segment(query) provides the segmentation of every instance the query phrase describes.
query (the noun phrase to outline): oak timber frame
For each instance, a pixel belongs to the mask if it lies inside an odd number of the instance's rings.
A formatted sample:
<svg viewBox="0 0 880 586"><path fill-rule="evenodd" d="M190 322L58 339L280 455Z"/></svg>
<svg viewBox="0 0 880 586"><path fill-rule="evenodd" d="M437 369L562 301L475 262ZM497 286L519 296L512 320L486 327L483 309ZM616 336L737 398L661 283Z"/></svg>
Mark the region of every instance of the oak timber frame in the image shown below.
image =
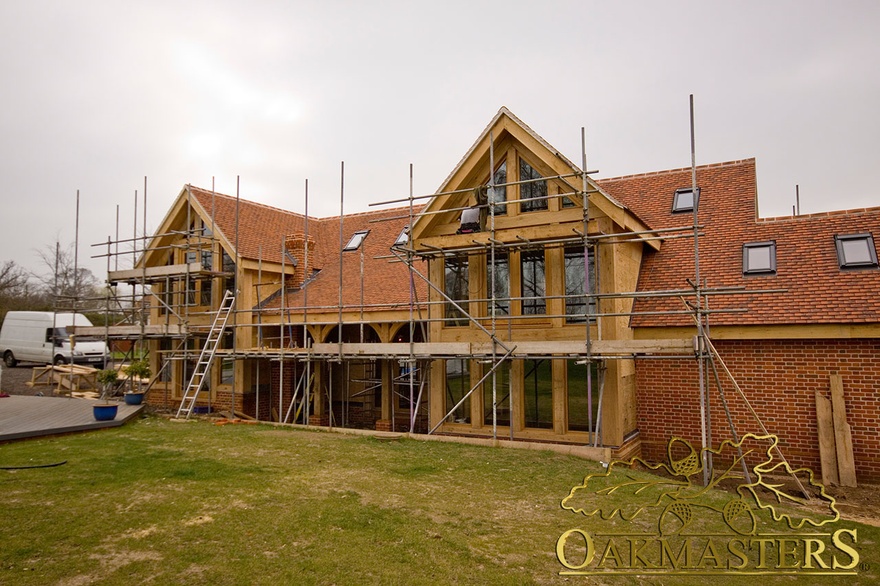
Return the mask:
<svg viewBox="0 0 880 586"><path fill-rule="evenodd" d="M213 228L213 214L187 197L180 197L145 250L131 274L111 274L111 278L139 278L143 288L155 284L150 322L139 335L165 323L167 335L173 327L190 354L174 354L175 373L163 389L179 400L178 376L188 355L197 353L197 333L208 328L215 308L187 304L188 284L195 276L210 280L214 303L228 275L219 259L224 251L234 260L234 281L240 300L235 311L234 341L224 354L232 364L232 390L241 393L258 392L269 364L292 365L301 381L292 400L280 400L268 413L257 410L257 419L315 422L328 426L346 425L345 413L334 416L331 406L337 398L381 388L381 420L395 428L399 411L393 399L405 397L409 412L404 430L413 431L420 412L427 416L427 432L575 443L637 450L634 375L636 359L689 359L707 355L690 330L671 340L637 340L629 323L635 297L647 295L694 296L693 288L660 292L635 292L643 250L660 248L663 238L698 237L696 225L653 231L588 177L585 151L578 169L503 108L420 213L415 213L412 189L402 213L409 219L409 241L391 249L388 261L407 263L411 282L422 279L430 286L428 299L411 298L408 309L326 304L263 310L262 303L275 292L287 299L285 288L295 269L285 263L284 235L280 235L281 262L242 257L234 239ZM525 420L523 379L526 361L550 360L552 427L530 429ZM579 363L586 366L587 389L600 398L595 424L585 431L569 429L568 368ZM455 422L445 396L447 360L469 361L470 423ZM468 259L467 307L456 308L467 325L449 325L444 311L453 300L445 292L444 258L457 257ZM521 260L525 254L540 254L545 272L544 313L523 313ZM565 287L564 251L578 249L595 272L596 283L585 282L581 293L569 295ZM546 184L546 209L521 210L523 185ZM478 206L487 223L481 232L458 234L460 211ZM509 372L509 426L498 426L498 373ZM371 363L379 365L354 388L334 389L343 374ZM494 261L507 256L509 283L506 297L496 295ZM209 248L214 256L212 270L191 266L190 252ZM155 373L168 360L159 353L161 327L151 345ZM502 204L493 197L482 203L474 190L485 187L488 194L504 188L508 196ZM373 341L354 340L344 332L350 327L371 328ZM587 298L581 319L565 310L571 297ZM518 174L521 159L541 177L522 180ZM211 400L223 386L219 366L212 376ZM504 164L509 181L495 182L495 170ZM163 290L176 301L162 311ZM510 316L498 316L499 301L510 307ZM185 215L187 222L183 231L173 223ZM699 314L702 309L682 307L682 313ZM201 230L191 230L191 218L201 222ZM483 385L491 385L490 406ZM583 275L589 282L592 268L587 265ZM206 222L212 223L210 238L205 236ZM703 295L725 292L702 289ZM485 422L491 407L491 427ZM161 260L168 250L173 258ZM505 214L495 213L504 204Z"/></svg>

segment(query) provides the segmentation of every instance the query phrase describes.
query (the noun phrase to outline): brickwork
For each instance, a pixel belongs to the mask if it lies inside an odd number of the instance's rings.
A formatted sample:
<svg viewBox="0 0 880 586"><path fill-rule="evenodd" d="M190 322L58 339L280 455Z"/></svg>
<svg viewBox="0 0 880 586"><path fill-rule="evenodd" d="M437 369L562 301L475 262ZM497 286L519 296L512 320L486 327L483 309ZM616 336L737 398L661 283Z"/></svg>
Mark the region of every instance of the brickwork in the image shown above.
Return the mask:
<svg viewBox="0 0 880 586"><path fill-rule="evenodd" d="M145 400L148 405L157 409L176 412L182 403L180 397L173 398L171 392L160 389L156 389L147 394ZM235 411L242 414L253 415L255 407L255 397L254 393L244 394L240 393L235 393ZM213 412L222 411L229 411L232 405L232 390L220 390L210 401L210 407ZM195 405L196 409L208 407L209 403L209 394L203 391L200 395Z"/></svg>
<svg viewBox="0 0 880 586"><path fill-rule="evenodd" d="M294 288L299 288L307 277L305 272L306 264L306 246L308 247L308 251L311 263L314 264L315 259L314 254L315 242L314 238L310 237L306 240L304 234L295 234L285 237L285 246L287 250L296 262L293 273L293 277L289 279L288 285Z"/></svg>
<svg viewBox="0 0 880 586"><path fill-rule="evenodd" d="M266 392L261 392L260 403L260 412L261 418L275 420L283 419L290 404L297 383L302 375L302 366L289 361L284 364L283 381L283 389L282 384L280 362L271 362L270 383ZM279 398L279 389L282 395Z"/></svg>
<svg viewBox="0 0 880 586"><path fill-rule="evenodd" d="M147 393L144 400L147 405L161 411L168 410L177 410L180 404L180 399L173 399L171 389L155 388L148 393Z"/></svg>
<svg viewBox="0 0 880 586"><path fill-rule="evenodd" d="M715 341L715 346L769 432L778 435L783 453L792 466L808 466L818 474L820 469L815 403L815 390L830 398L830 374L840 374L843 380L848 422L852 429L854 456L858 480L880 481L880 339L854 340L809 340ZM667 440L673 435L700 444L700 411L697 363L690 360L645 360L637 363L638 418L643 457L653 460L665 460ZM723 391L738 433L761 433L759 427L723 372L719 368ZM714 445L731 437L729 425L710 369L705 375L709 385L710 414Z"/></svg>

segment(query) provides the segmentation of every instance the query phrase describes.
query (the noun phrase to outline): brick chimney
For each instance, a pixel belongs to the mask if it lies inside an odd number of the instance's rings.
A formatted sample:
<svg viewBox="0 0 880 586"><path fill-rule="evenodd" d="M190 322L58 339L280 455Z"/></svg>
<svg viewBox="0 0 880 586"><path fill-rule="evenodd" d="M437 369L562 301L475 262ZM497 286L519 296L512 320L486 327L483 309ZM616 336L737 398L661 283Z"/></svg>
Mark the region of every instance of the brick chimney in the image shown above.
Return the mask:
<svg viewBox="0 0 880 586"><path fill-rule="evenodd" d="M290 256L285 261L288 265L288 271L290 275L289 263L291 256L295 261L295 267L292 272L292 276L287 277L286 286L296 289L301 287L306 277L305 268L306 270L305 262L306 240L304 234L296 234L286 236L285 241L285 247ZM308 243L309 263L308 272L311 273L316 261L314 254L315 241L312 237L308 237Z"/></svg>

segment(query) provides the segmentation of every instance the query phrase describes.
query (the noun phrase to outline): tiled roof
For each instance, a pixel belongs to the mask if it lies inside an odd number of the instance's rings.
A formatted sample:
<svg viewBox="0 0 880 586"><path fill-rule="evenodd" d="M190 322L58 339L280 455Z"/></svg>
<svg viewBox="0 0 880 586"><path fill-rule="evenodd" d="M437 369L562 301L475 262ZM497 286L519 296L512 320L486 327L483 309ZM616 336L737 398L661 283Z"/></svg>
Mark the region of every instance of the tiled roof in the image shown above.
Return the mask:
<svg viewBox="0 0 880 586"><path fill-rule="evenodd" d="M742 313L717 313L710 316L710 325L769 325L867 323L880 323L880 269L840 270L834 240L834 234L873 233L876 245L880 235L880 208L874 208L766 219L756 219L757 184L754 159L697 167L697 184L700 188L699 223L704 226L699 242L700 274L709 287L742 287L748 290L782 290L786 292L717 296L710 298L710 309L747 309ZM691 213L671 213L674 190L691 186L691 170L687 168L655 173L600 180L599 184L656 229L689 225L693 222ZM659 252L647 252L642 264L638 288L642 291L688 288L687 279L694 279L694 243L692 238L664 240ZM777 271L775 275L742 275L742 244L760 241L776 241ZM689 315L634 316L632 326L693 325ZM635 311L683 310L685 306L679 298L655 299L636 302Z"/></svg>
<svg viewBox="0 0 880 586"><path fill-rule="evenodd" d="M408 208L396 208L347 215L343 219L343 241L340 245L339 217L309 218L309 237L316 242L309 258L309 267L321 270L308 286L308 302L312 312L334 312L339 300L339 262L341 253L343 262L343 305L349 308L361 305L361 251L341 252L342 248L356 231L371 231L363 243L364 256L363 305L401 306L409 306L409 272L405 264L384 258L390 256L390 248L408 222ZM236 240L236 207L238 207L238 245L240 257L246 259L280 263L284 237L304 233L305 216L277 208L190 186L189 191L209 216L213 216L216 230L234 247ZM290 292L285 303L286 307L303 307L303 292ZM428 287L416 276L417 300L425 301ZM277 297L266 305L266 309L281 307L281 299Z"/></svg>
<svg viewBox="0 0 880 586"><path fill-rule="evenodd" d="M188 186L189 191L201 206L209 218L213 217L216 231L223 235L231 245L235 247L237 235L239 254L242 258L270 262L281 262L282 246L285 236L304 232L304 215L258 203L206 190L193 186ZM238 225L236 231L236 207L238 207ZM310 234L313 227L310 222Z"/></svg>
<svg viewBox="0 0 880 586"><path fill-rule="evenodd" d="M408 307L410 298L409 289L409 271L406 264L389 258L391 246L408 223L408 208L396 208L371 212L346 215L343 222L343 241L340 245L339 228L339 217L325 218L318 220L321 232L317 239L316 248L322 247L324 264L316 278L307 285L309 312L334 313L339 303L339 286L340 254L342 258L342 304L344 309L351 310L365 304L365 311L398 310ZM342 248L356 231L370 230L361 247L363 251L363 300L361 296L361 250L342 252ZM288 293L286 307L302 307L304 302L303 291ZM415 280L416 301L425 302L427 295L427 285L416 275ZM425 266L418 262L416 268L427 276ZM269 307L280 307L279 300L272 303Z"/></svg>

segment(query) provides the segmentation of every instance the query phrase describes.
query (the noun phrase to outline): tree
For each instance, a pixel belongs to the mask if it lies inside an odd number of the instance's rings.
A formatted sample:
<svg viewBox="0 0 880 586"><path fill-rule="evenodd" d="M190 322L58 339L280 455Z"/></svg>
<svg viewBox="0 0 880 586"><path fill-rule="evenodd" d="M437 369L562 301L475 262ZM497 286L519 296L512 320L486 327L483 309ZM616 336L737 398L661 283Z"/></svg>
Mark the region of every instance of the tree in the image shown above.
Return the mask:
<svg viewBox="0 0 880 586"><path fill-rule="evenodd" d="M56 300L56 306L58 310L73 310L80 311L98 309L104 306L103 295L100 282L89 269L79 266L76 261L73 244L63 247L56 242L55 246L49 246L36 251L47 271L37 277L48 296Z"/></svg>
<svg viewBox="0 0 880 586"><path fill-rule="evenodd" d="M27 281L27 273L13 261L5 261L0 267L0 295L7 295L18 291Z"/></svg>
<svg viewBox="0 0 880 586"><path fill-rule="evenodd" d="M7 312L13 310L19 310L40 309L45 300L38 290L35 290L29 280L28 273L12 260L0 263L0 323L4 319Z"/></svg>

